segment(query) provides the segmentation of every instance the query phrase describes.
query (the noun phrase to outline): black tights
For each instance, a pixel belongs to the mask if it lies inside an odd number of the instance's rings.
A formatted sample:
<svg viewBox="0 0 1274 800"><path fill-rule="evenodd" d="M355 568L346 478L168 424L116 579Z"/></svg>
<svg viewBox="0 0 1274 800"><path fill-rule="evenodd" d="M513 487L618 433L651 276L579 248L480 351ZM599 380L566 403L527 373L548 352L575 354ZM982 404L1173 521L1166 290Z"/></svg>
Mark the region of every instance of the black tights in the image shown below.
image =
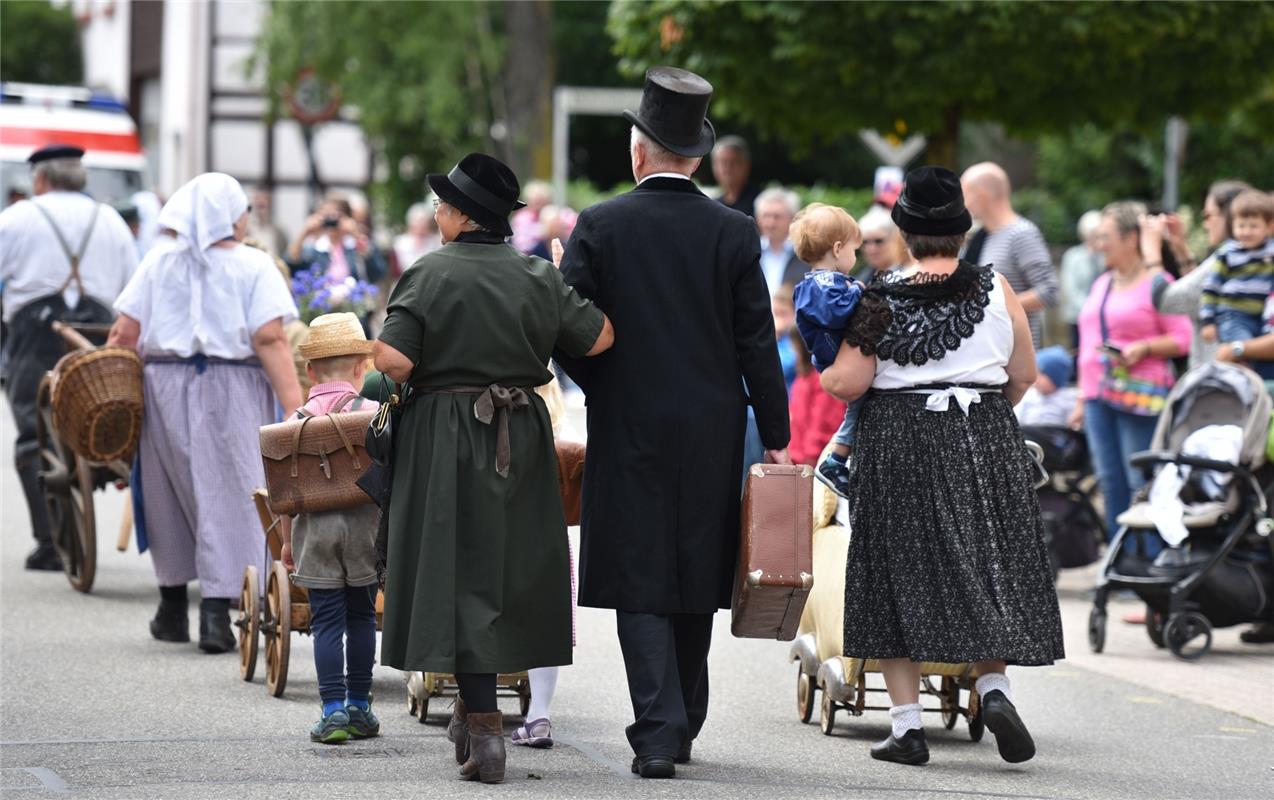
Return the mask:
<svg viewBox="0 0 1274 800"><path fill-rule="evenodd" d="M496 673L456 673L455 677L461 698L464 702L468 713L490 713L498 711L496 696Z"/></svg>

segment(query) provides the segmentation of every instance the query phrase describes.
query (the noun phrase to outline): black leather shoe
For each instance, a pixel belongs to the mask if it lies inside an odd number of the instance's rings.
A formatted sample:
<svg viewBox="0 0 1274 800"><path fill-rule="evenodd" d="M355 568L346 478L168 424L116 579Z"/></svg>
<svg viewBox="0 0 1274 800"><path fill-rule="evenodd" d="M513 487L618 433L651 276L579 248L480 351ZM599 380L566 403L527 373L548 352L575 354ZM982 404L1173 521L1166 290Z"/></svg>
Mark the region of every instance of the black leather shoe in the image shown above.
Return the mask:
<svg viewBox="0 0 1274 800"><path fill-rule="evenodd" d="M1243 643L1250 644L1265 644L1274 643L1274 623L1267 623L1256 624L1250 629L1240 634L1240 639Z"/></svg>
<svg viewBox="0 0 1274 800"><path fill-rule="evenodd" d="M168 642L185 643L190 641L189 628L189 622L186 605L161 601L156 615L150 622L150 632L155 639Z"/></svg>
<svg viewBox="0 0 1274 800"><path fill-rule="evenodd" d="M35 571L62 571L62 560L51 543L42 543L32 550L25 560L25 569Z"/></svg>
<svg viewBox="0 0 1274 800"><path fill-rule="evenodd" d="M1013 705L1000 690L993 690L981 699L982 714L987 728L995 735L998 749L1002 758L1008 763L1020 763L1029 760L1035 755L1036 749L1032 738Z"/></svg>
<svg viewBox="0 0 1274 800"><path fill-rule="evenodd" d="M675 768L673 758L662 755L653 755L649 756L637 756L632 760L631 772L645 779L665 779L675 777Z"/></svg>
<svg viewBox="0 0 1274 800"><path fill-rule="evenodd" d="M913 729L906 732L902 737L898 738L891 734L887 739L871 747L871 755L873 759L914 766L922 765L928 762L930 756L923 729Z"/></svg>
<svg viewBox="0 0 1274 800"><path fill-rule="evenodd" d="M236 639L231 629L229 619L229 600L220 598L203 598L200 604L200 621L199 648L205 652L212 654L227 652L236 648Z"/></svg>
<svg viewBox="0 0 1274 800"><path fill-rule="evenodd" d="M688 764L691 760L692 742L688 742L678 753L674 759L674 763L679 765Z"/></svg>

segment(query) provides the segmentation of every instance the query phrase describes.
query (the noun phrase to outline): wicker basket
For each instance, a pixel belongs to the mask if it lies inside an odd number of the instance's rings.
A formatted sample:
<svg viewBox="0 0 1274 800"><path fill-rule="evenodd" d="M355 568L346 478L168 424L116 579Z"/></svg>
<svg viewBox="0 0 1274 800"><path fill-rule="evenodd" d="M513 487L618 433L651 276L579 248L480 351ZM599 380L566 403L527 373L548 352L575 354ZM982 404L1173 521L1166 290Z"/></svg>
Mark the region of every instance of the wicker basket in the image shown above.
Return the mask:
<svg viewBox="0 0 1274 800"><path fill-rule="evenodd" d="M140 437L143 412L143 390L142 363L136 352L127 347L105 346L71 352L59 361L52 372L51 393L54 421L59 437L79 456L93 462L104 463L118 460L131 461Z"/></svg>

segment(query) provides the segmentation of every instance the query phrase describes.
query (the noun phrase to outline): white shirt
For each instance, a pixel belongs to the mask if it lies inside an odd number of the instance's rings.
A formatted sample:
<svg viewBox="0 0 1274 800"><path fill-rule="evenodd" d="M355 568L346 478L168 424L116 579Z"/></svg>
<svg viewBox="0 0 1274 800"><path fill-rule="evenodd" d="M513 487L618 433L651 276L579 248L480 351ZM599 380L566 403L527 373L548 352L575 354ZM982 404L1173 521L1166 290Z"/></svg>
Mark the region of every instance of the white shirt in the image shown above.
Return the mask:
<svg viewBox="0 0 1274 800"><path fill-rule="evenodd" d="M150 251L115 304L116 310L141 322L139 349L144 356L166 355L186 358L199 353L207 356L237 360L253 357L252 336L265 324L279 317L286 323L298 316L290 289L272 258L265 252L243 245L230 248L209 247L207 269L189 259L172 257L178 242L165 237Z"/></svg>
<svg viewBox="0 0 1274 800"><path fill-rule="evenodd" d="M790 240L785 240L778 254L771 249L768 237L762 236L760 262L771 298L775 295L781 286L788 266L794 253L794 247Z"/></svg>
<svg viewBox="0 0 1274 800"><path fill-rule="evenodd" d="M8 322L18 310L34 301L58 292L71 274L70 261L49 222L36 206L48 211L57 224L73 253L79 251L97 203L84 193L56 191L14 204L0 213L0 279L3 283L3 318ZM87 294L110 307L137 268L138 257L131 231L113 207L101 205L78 271ZM62 295L68 306L75 307L80 299L78 287L73 281Z"/></svg>
<svg viewBox="0 0 1274 800"><path fill-rule="evenodd" d="M686 180L691 180L689 176L680 173L670 172L661 172L659 173L653 173L642 178L637 185L640 185L648 180L655 178L676 178Z"/></svg>
<svg viewBox="0 0 1274 800"><path fill-rule="evenodd" d="M957 349L948 352L940 359L928 361L922 366L909 365L902 366L892 360L878 359L876 373L872 386L878 389L899 389L945 383L959 386L1002 385L1008 382L1007 365L1015 342L1012 321L1006 306L1002 282L998 275L989 294L989 300L983 320L976 325L972 336L964 340Z"/></svg>

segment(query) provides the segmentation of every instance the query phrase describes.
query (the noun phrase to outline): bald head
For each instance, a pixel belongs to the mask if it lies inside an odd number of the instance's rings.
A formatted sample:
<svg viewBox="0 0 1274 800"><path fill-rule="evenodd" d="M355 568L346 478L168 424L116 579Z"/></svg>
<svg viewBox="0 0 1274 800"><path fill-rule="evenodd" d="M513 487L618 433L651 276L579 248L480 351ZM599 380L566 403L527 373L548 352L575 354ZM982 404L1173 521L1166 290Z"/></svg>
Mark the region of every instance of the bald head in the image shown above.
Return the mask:
<svg viewBox="0 0 1274 800"><path fill-rule="evenodd" d="M985 223L992 222L1006 215L1013 215L1010 201L1011 185L1007 173L997 164L990 162L982 162L969 167L963 174L961 180L966 205L972 215Z"/></svg>

